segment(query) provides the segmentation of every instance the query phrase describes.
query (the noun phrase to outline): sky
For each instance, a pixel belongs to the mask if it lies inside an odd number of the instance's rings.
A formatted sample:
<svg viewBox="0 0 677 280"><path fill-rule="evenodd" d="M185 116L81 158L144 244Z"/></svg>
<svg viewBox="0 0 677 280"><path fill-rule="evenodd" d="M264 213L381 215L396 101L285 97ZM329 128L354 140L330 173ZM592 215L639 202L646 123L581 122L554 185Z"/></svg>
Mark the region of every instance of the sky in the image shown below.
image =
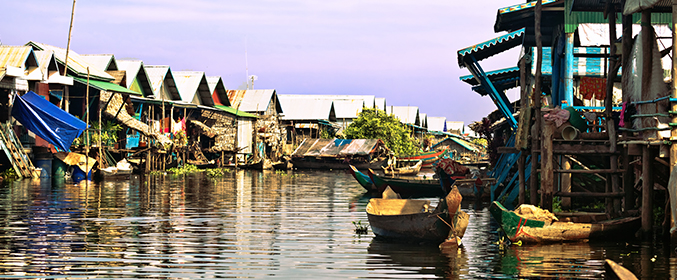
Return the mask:
<svg viewBox="0 0 677 280"><path fill-rule="evenodd" d="M278 94L336 94L373 95L386 98L387 106L418 106L421 113L434 117L446 117L448 121L464 121L466 125L479 120L497 108L489 97L474 93L469 85L460 81L458 77L470 74L468 70L459 68L456 55L459 50L501 35L493 32L497 9L524 1L486 0L476 1L442 0L343 0L339 1L269 0L119 0L115 1L81 0L76 2L70 49L80 54L114 54L117 59L140 59L147 65L169 65L173 71L189 70L206 72L207 76L221 76L227 89L236 89L246 81L247 75L257 75L254 89L276 89ZM27 1L3 1L0 11L0 43L7 45L21 45L33 41L66 48L72 4L72 0L31 0ZM479 62L485 71L516 66L520 50L516 48ZM513 101L518 93L508 91L508 97Z"/></svg>

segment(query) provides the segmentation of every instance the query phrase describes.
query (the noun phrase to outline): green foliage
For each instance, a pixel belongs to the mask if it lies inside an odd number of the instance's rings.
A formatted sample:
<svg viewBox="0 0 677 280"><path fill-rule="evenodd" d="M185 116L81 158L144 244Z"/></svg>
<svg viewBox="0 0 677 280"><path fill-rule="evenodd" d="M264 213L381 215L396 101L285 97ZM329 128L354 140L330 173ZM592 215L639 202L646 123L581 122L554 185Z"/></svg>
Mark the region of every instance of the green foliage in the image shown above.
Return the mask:
<svg viewBox="0 0 677 280"><path fill-rule="evenodd" d="M3 179L3 183L8 183L18 179L18 176L15 171L14 168L9 168L1 173L0 172L0 177L4 178Z"/></svg>
<svg viewBox="0 0 677 280"><path fill-rule="evenodd" d="M333 139L333 138L332 134L331 136L328 130L326 129L321 129L320 132L320 138L323 139Z"/></svg>
<svg viewBox="0 0 677 280"><path fill-rule="evenodd" d="M368 233L368 227L367 225L363 225L362 226L361 221L358 220L357 222L355 221L352 222L355 227L355 233L358 234L364 234Z"/></svg>
<svg viewBox="0 0 677 280"><path fill-rule="evenodd" d="M186 164L186 165L176 168L171 168L167 170L167 172L172 173L176 175L180 174L191 173L200 171L197 166L189 164Z"/></svg>
<svg viewBox="0 0 677 280"><path fill-rule="evenodd" d="M215 178L216 177L221 177L231 172L231 170L230 169L216 168L212 168L210 169L206 169L205 171L207 176Z"/></svg>
<svg viewBox="0 0 677 280"><path fill-rule="evenodd" d="M380 139L385 142L386 146L398 156L419 153L419 145L414 138L410 136L410 131L395 117L381 110L364 108L356 120L345 129L344 134L346 139Z"/></svg>

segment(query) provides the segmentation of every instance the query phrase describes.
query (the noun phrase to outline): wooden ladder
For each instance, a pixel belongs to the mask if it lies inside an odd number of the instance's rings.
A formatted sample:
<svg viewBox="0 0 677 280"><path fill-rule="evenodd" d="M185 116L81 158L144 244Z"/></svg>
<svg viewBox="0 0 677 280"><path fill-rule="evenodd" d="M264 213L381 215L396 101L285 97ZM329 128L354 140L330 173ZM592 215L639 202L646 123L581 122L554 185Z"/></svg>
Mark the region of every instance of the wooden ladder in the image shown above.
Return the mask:
<svg viewBox="0 0 677 280"><path fill-rule="evenodd" d="M40 177L28 156L24 151L22 146L18 140L14 131L8 123L0 123L0 144L10 160L17 175L28 178L31 177Z"/></svg>

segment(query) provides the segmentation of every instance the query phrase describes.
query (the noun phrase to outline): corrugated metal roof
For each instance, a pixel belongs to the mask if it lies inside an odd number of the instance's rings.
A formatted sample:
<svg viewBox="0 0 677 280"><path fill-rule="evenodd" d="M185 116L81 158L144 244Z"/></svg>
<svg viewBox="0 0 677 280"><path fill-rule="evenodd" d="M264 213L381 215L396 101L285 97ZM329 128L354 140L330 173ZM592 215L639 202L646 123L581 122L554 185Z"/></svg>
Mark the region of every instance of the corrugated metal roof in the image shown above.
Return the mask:
<svg viewBox="0 0 677 280"><path fill-rule="evenodd" d="M360 99L354 99L352 100L335 100L333 101L337 119L356 119L361 111L365 107L364 100Z"/></svg>
<svg viewBox="0 0 677 280"><path fill-rule="evenodd" d="M464 122L462 121L447 121L446 123L446 127L447 131L458 130L458 131L462 131L463 130Z"/></svg>
<svg viewBox="0 0 677 280"><path fill-rule="evenodd" d="M240 117L254 118L258 118L257 116L243 111L237 110L231 107L217 104L216 106L215 104L215 108L228 112Z"/></svg>
<svg viewBox="0 0 677 280"><path fill-rule="evenodd" d="M124 70L126 73L126 87L131 90L133 85L135 81L139 84L142 89L142 94L147 95L156 95L154 90L149 76L141 60L118 60L117 62L120 70Z"/></svg>
<svg viewBox="0 0 677 280"><path fill-rule="evenodd" d="M506 14L515 12L527 9L531 9L535 7L537 1L534 1L525 3L521 4L518 4L502 8L501 7L498 11L499 14ZM546 5L557 2L559 0L542 0L542 5Z"/></svg>
<svg viewBox="0 0 677 280"><path fill-rule="evenodd" d="M428 117L428 130L432 131L436 131L443 132L445 127L446 117Z"/></svg>
<svg viewBox="0 0 677 280"><path fill-rule="evenodd" d="M495 38L469 47L462 49L457 52L457 58L459 67L465 67L465 63L472 63L471 54L478 62L489 57L507 50L522 44L525 32L524 28L518 30Z"/></svg>
<svg viewBox="0 0 677 280"><path fill-rule="evenodd" d="M515 75L519 78L519 67L512 67L508 68L500 69L496 70L487 72L484 73L489 77L490 80L498 80L515 77ZM480 84L475 80L473 75L467 75L462 77L461 75L460 80L467 83L471 85L476 85Z"/></svg>
<svg viewBox="0 0 677 280"><path fill-rule="evenodd" d="M215 104L227 106L231 106L227 93L227 89L224 84L220 76L207 76L206 79Z"/></svg>
<svg viewBox="0 0 677 280"><path fill-rule="evenodd" d="M419 108L415 106L388 106L386 112L393 115L399 119L402 123L409 124L418 125L420 124L419 115Z"/></svg>
<svg viewBox="0 0 677 280"><path fill-rule="evenodd" d="M281 106L285 114L280 118L283 120L320 120L335 121L336 118L335 109L333 105L333 101L328 99L315 98L314 96L298 95L277 95Z"/></svg>
<svg viewBox="0 0 677 280"><path fill-rule="evenodd" d="M506 31L511 32L526 27L531 28L526 32L529 34L533 34L534 20L534 8L537 2L535 1L514 5L499 9L497 15L494 25L494 31L497 32ZM564 8L564 0L544 0L543 2L542 22L542 28L551 28L553 23L557 24L561 24L564 16L563 14ZM544 36L549 32L544 32Z"/></svg>
<svg viewBox="0 0 677 280"><path fill-rule="evenodd" d="M64 77L60 74L56 60L52 51L34 51L35 54L42 73L42 80L48 82L46 83L55 84L73 85L73 79L70 77Z"/></svg>
<svg viewBox="0 0 677 280"><path fill-rule="evenodd" d="M116 62L118 63L119 70L124 70L126 74L126 83L125 87L130 88L133 83L134 79L136 79L138 72L143 71L142 75L146 75L147 76L146 72L142 70L143 68L143 64L141 60L120 60ZM151 90L152 92L152 87Z"/></svg>
<svg viewBox="0 0 677 280"><path fill-rule="evenodd" d="M275 89L264 89L262 90L228 90L228 96L232 106L233 107L246 112L265 112L268 108L269 104L274 103L279 113L284 112L280 106Z"/></svg>
<svg viewBox="0 0 677 280"><path fill-rule="evenodd" d="M123 87L119 85L108 82L89 79L89 86L100 90L120 92L122 93L126 93L134 95L140 95L140 94L136 92ZM87 79L80 78L76 77L73 77L74 80L80 83L85 85L88 83Z"/></svg>
<svg viewBox="0 0 677 280"><path fill-rule="evenodd" d="M85 58L78 54L74 50L69 50L68 64L69 72L72 72L81 77L87 77L87 69L89 66L90 79L96 79L108 81L114 80L114 77L103 71L98 69ZM64 64L66 53L66 49L31 41L26 45L32 47L36 50L49 50L53 51L58 62Z"/></svg>
<svg viewBox="0 0 677 280"><path fill-rule="evenodd" d="M214 104L204 72L196 71L174 71L173 74L176 85L183 101L186 102L190 102L199 105L214 106Z"/></svg>
<svg viewBox="0 0 677 280"><path fill-rule="evenodd" d="M123 70L118 68L118 64L117 66L116 60L113 54L83 54L82 57L88 60L88 62L99 70L104 71L112 71Z"/></svg>
<svg viewBox="0 0 677 280"><path fill-rule="evenodd" d="M168 99L175 101L181 100L181 96L179 94L169 66L163 65L144 65L144 68L148 76L154 95L156 99L162 99L161 92L160 92L163 85L166 83L170 91Z"/></svg>
<svg viewBox="0 0 677 280"><path fill-rule="evenodd" d="M428 127L427 120L427 114L425 113L419 113L420 125L421 126L426 128Z"/></svg>
<svg viewBox="0 0 677 280"><path fill-rule="evenodd" d="M0 69L4 70L4 75L12 76L17 75L27 80L43 80L43 75L41 69L40 71L39 63L35 54L30 47L20 46L0 46ZM11 71L7 68L12 68L19 71Z"/></svg>
<svg viewBox="0 0 677 280"><path fill-rule="evenodd" d="M385 110L387 104L386 103L386 98L375 98L375 103L376 109Z"/></svg>
<svg viewBox="0 0 677 280"><path fill-rule="evenodd" d="M0 67L4 68L8 66L25 69L25 64L28 58L33 52L30 47L22 46L0 46Z"/></svg>

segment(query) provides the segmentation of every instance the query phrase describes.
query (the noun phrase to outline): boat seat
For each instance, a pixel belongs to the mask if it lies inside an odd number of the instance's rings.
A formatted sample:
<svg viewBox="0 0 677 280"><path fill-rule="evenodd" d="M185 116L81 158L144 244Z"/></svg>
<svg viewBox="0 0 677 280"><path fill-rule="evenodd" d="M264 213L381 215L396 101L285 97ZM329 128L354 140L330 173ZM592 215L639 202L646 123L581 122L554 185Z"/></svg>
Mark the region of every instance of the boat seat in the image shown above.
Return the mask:
<svg viewBox="0 0 677 280"><path fill-rule="evenodd" d="M394 215L413 214L425 212L428 212L430 207L430 202L426 200L398 199L390 199L372 198L369 203L367 207L367 212L371 214L378 215Z"/></svg>

